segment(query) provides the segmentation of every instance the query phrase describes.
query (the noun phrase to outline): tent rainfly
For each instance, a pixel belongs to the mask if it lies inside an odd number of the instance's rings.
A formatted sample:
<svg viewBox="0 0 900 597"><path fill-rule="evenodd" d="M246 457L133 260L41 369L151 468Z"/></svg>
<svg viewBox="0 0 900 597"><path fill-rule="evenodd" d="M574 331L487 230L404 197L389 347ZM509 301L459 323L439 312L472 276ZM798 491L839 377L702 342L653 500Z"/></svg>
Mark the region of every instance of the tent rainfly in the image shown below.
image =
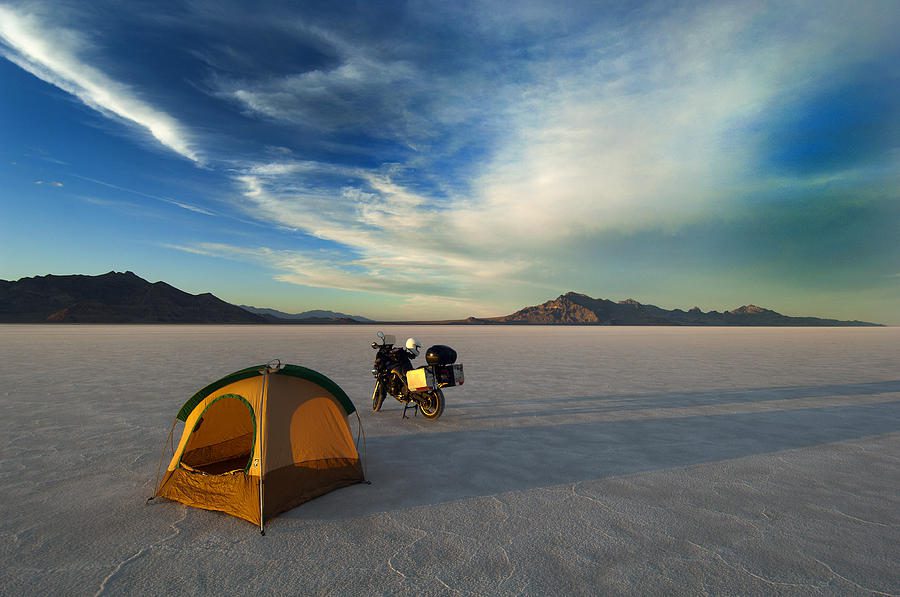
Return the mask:
<svg viewBox="0 0 900 597"><path fill-rule="evenodd" d="M153 497L160 496L194 507L224 512L258 525L264 535L264 521L305 502L338 488L365 481L362 465L346 419L357 410L343 390L326 376L307 368L275 362L246 368L226 376L200 390L183 405L176 418L184 422L184 431Z"/></svg>

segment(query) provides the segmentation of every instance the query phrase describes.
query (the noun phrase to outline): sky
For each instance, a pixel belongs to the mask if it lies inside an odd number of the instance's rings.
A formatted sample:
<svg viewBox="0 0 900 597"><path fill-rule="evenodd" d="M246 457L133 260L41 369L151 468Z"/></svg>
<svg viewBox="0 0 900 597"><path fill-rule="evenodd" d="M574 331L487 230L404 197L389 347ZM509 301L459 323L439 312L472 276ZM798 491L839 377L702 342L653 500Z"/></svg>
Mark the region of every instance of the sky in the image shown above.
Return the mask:
<svg viewBox="0 0 900 597"><path fill-rule="evenodd" d="M502 315L571 291L616 300L630 298L668 308L732 309L750 303L787 313L900 324L900 13L895 2L465 2L106 2L0 2L0 278L129 270L193 293L212 292L226 301L296 312L320 307L382 319L439 319Z"/></svg>

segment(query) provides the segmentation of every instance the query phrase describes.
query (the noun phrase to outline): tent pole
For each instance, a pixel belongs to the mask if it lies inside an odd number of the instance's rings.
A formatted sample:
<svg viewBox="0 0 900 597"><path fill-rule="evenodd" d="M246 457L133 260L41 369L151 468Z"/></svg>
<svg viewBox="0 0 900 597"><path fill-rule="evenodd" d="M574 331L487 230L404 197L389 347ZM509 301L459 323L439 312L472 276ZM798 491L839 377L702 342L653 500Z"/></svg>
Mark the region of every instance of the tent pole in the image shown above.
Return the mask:
<svg viewBox="0 0 900 597"><path fill-rule="evenodd" d="M264 457L265 451L265 406L267 399L267 390L269 369L267 365L263 377L262 393L260 401L260 419L259 423L260 431L260 452L259 457L260 461L259 480L259 502L260 524L260 531L261 535L265 536L264 517L264 479L265 461Z"/></svg>

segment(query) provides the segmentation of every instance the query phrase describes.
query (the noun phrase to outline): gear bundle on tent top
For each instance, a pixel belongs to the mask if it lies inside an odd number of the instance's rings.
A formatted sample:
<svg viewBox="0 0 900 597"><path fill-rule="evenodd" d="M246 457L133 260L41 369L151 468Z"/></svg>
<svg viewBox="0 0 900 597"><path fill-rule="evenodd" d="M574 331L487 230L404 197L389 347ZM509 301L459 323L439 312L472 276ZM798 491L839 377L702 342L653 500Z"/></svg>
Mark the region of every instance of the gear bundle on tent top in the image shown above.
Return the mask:
<svg viewBox="0 0 900 597"><path fill-rule="evenodd" d="M155 494L190 506L224 512L256 524L264 533L264 521L334 489L365 481L362 464L348 424L348 416L357 411L342 389L326 376L304 367L273 362L237 371L203 388L184 404L175 419L184 422L184 430Z"/></svg>

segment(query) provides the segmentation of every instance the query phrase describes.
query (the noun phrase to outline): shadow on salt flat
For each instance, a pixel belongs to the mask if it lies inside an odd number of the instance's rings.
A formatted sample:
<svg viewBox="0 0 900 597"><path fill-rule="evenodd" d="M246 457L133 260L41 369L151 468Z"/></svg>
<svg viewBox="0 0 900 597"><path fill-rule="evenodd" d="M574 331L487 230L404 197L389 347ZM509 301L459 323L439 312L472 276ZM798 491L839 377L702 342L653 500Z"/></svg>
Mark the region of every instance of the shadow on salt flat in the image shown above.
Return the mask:
<svg viewBox="0 0 900 597"><path fill-rule="evenodd" d="M861 438L900 431L900 401L876 404L672 418L485 429L370 438L368 445L368 476L373 485L354 486L328 495L327 499L316 500L281 516L306 519L340 519L444 503L462 499L701 464Z"/></svg>
<svg viewBox="0 0 900 597"><path fill-rule="evenodd" d="M764 388L720 389L683 393L670 392L629 395L530 398L526 400L513 400L466 402L458 407L460 417L483 419L516 416L552 415L558 413L556 409L539 412L491 414L491 409L520 408L541 404L558 405L562 410L575 406L589 405L585 412L612 410L640 410L648 408L666 408L700 406L712 404L718 405L822 397L874 395L900 391L900 380L890 381L848 384L832 384L816 386L799 386Z"/></svg>

